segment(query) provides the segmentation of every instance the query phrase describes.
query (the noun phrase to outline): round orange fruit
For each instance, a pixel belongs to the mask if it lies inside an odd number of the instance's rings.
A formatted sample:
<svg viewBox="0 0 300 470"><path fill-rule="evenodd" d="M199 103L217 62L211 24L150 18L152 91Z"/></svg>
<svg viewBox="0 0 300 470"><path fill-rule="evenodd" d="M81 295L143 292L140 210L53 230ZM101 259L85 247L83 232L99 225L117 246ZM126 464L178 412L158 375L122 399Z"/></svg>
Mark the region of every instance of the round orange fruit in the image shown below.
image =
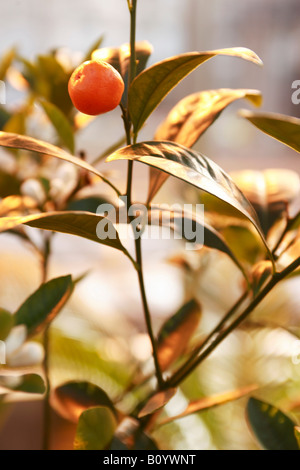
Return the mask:
<svg viewBox="0 0 300 470"><path fill-rule="evenodd" d="M68 88L69 94L73 104L80 112L90 115L97 115L105 113L112 110L118 106L121 100L124 89L124 83L122 78L116 69L106 62L101 60L90 60L83 63L76 68L69 79Z"/></svg>

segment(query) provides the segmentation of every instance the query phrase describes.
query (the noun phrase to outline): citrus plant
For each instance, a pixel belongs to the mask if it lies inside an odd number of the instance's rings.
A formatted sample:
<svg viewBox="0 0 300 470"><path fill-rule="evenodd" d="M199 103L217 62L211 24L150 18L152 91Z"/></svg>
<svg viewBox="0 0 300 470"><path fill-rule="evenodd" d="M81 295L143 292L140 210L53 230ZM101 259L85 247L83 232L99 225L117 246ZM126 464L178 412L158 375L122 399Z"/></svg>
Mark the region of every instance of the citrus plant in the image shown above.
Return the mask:
<svg viewBox="0 0 300 470"><path fill-rule="evenodd" d="M160 444L155 437L159 431L183 417L241 398L257 390L257 384L249 383L242 387L211 396L200 396L190 401L182 413L165 414L166 406L196 370L232 332L246 322L251 323L251 315L278 283L299 273L299 214L291 215L289 207L300 190L297 175L292 174L287 185L283 181L281 172L229 175L215 162L191 148L228 105L239 99L248 99L253 105L261 105L261 95L258 90L240 89L223 89L202 91L184 98L174 107L149 141L139 141L140 131L151 114L177 84L203 63L218 56L233 56L261 66L261 60L253 51L240 47L179 54L147 67L147 61L153 50L147 41L135 41L137 0L127 0L130 17L130 42L117 48L100 48L100 41L93 45L82 64L76 64L75 71L64 69L55 55L40 57L35 65L20 57L12 50L6 60L3 75L13 61L19 62L25 70L17 76L29 94L23 109L13 115L1 109L0 145L8 149L18 168L22 167L23 150L27 151L32 162L40 161L28 179L21 172L0 172L0 230L10 232L32 248L42 262L41 286L29 296L13 315L4 309L0 309L0 334L9 354L9 361L0 368L0 384L6 394L20 391L42 395L45 403L43 448L49 448L51 407L77 425L74 449L160 449ZM127 378L120 378L121 393L113 398L103 389L88 381L67 381L53 388L49 373L49 359L51 352L49 332L52 322L67 302L80 279L67 275L48 280L48 265L52 250L52 241L56 232L79 236L119 251L120 255L128 258L137 275L143 308L144 319L152 349L153 368L147 374L140 363ZM143 269L142 233L148 223L166 224L175 232L188 220L195 227L202 227L204 249L193 249L193 263L187 253L176 260L188 275L186 302L173 316L164 322L156 336L148 302ZM206 337L197 337L203 309L195 287L206 255L212 251L227 257L239 273L239 296ZM77 112L93 116L108 112L120 105L126 146L119 140L92 162L88 164L84 151L75 156L75 133L92 119ZM268 406L251 397L247 409L248 421L265 448L298 448L299 432L295 422L282 413L274 421ZM152 201L170 175L194 188L196 201L205 205L205 221L194 213L188 214L160 207ZM243 110L242 115L263 131L299 152L300 146L300 120L286 116L261 114ZM125 221L135 234L134 241L135 253L129 252L118 233L118 226L111 221L108 213L97 213L97 206L108 202L119 216L121 205L96 193L91 196L84 196L84 189L93 188L96 177L114 192L116 199L126 197L127 207L135 206L135 210L128 214ZM37 103L56 131L58 146L26 134L26 124ZM133 199L133 168L138 162L149 166L149 187L145 206L149 214L145 223L140 216L140 207ZM104 157L108 161L127 160L126 190L124 195L96 166ZM20 365L42 364L40 374L26 374ZM41 229L41 243L37 243L25 226ZM64 178L64 172L70 163L73 172L70 185ZM32 338L40 338L38 351L32 351ZM61 184L55 187L53 172L58 174ZM12 339L18 336L18 347L11 347ZM104 363L96 361L97 367L107 367ZM286 440L280 438L288 428ZM194 242L186 236L187 243Z"/></svg>

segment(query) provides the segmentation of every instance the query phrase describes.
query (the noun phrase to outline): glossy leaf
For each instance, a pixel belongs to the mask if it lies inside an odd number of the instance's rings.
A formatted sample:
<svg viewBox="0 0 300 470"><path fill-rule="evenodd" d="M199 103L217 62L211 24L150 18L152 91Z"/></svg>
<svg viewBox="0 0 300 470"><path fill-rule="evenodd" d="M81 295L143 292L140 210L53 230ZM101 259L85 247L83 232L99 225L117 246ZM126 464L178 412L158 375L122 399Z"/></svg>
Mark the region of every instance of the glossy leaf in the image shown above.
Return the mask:
<svg viewBox="0 0 300 470"><path fill-rule="evenodd" d="M246 276L244 269L238 259L230 248L223 236L204 220L198 220L196 215L188 214L185 210L184 214L179 212L164 210L152 204L149 213L149 223L167 227L169 227L175 232L179 232L182 238L190 242L195 242L195 240L188 239L183 228L188 221L188 226L192 226L194 232L199 233L203 230L203 245L209 248L216 249L228 255L240 270L244 276ZM167 212L168 218L164 217Z"/></svg>
<svg viewBox="0 0 300 470"><path fill-rule="evenodd" d="M35 139L31 137L18 135L19 134L0 132L0 146L11 148L17 148L39 153L49 155L68 162L72 163L81 168L93 173L98 176L104 181L111 186L112 186L110 182L96 169L83 160L72 155L61 149L60 148L46 142Z"/></svg>
<svg viewBox="0 0 300 470"><path fill-rule="evenodd" d="M254 113L247 110L240 111L240 115L245 118L253 124L260 130L286 145L300 153L300 119L298 118L275 113Z"/></svg>
<svg viewBox="0 0 300 470"><path fill-rule="evenodd" d="M247 417L249 425L262 447L267 450L298 450L298 446L294 431L295 423L286 415L277 408L269 404L254 398L250 398L247 407Z"/></svg>
<svg viewBox="0 0 300 470"><path fill-rule="evenodd" d="M62 142L68 149L72 154L74 151L74 137L72 128L68 120L65 115L58 107L53 104L43 100L39 102L45 112L56 131Z"/></svg>
<svg viewBox="0 0 300 470"><path fill-rule="evenodd" d="M297 439L299 451L300 449L300 428L299 426L295 426L294 431L296 439Z"/></svg>
<svg viewBox="0 0 300 470"><path fill-rule="evenodd" d="M51 397L51 403L54 409L64 418L73 422L77 422L82 412L90 408L98 406L108 407L115 415L114 407L108 395L99 387L89 382L68 382L56 388Z"/></svg>
<svg viewBox="0 0 300 470"><path fill-rule="evenodd" d="M51 212L43 213L22 217L4 217L0 218L0 232L9 230L21 224L23 224L41 229L70 234L82 237L96 242L123 251L128 257L128 252L121 243L118 234L113 225L110 221L101 216L87 212L75 211L69 211L61 212ZM105 220L105 224L109 231L109 237L104 239L97 236L97 225L100 222Z"/></svg>
<svg viewBox="0 0 300 470"><path fill-rule="evenodd" d="M183 412L175 416L170 417L159 423L159 426L187 416L191 414L213 408L213 407L225 404L232 401L236 400L245 396L252 392L258 388L256 385L251 385L243 387L223 393L201 398L201 399L191 402Z"/></svg>
<svg viewBox="0 0 300 470"><path fill-rule="evenodd" d="M155 140L166 140L173 141L188 147L192 147L209 126L218 118L221 113L228 105L237 100L243 98L247 99L257 106L261 105L262 98L260 92L256 90L244 89L218 89L204 91L192 94L184 98L176 104L162 124L159 127L155 135Z"/></svg>
<svg viewBox="0 0 300 470"><path fill-rule="evenodd" d="M104 450L110 443L112 439L117 425L116 420L111 410L105 407L97 407L86 410L82 413L79 419L74 444L74 450Z"/></svg>
<svg viewBox="0 0 300 470"><path fill-rule="evenodd" d="M139 419L153 413L164 407L171 399L175 394L176 392L176 388L169 388L171 389L164 390L153 395L146 404L141 410L138 415Z"/></svg>
<svg viewBox="0 0 300 470"><path fill-rule="evenodd" d="M14 324L14 318L11 313L6 310L2 308L0 308L0 340L5 340Z"/></svg>
<svg viewBox="0 0 300 470"><path fill-rule="evenodd" d="M162 371L164 371L170 367L182 354L186 349L191 338L195 332L199 324L201 317L201 309L198 303L194 300L191 300L185 304L170 318L164 323L158 335L157 342L157 350L158 360Z"/></svg>
<svg viewBox="0 0 300 470"><path fill-rule="evenodd" d="M218 165L208 158L199 153L178 144L171 142L145 142L120 149L108 157L107 161L121 160L124 159L138 161L159 169L167 173L193 185L200 189L209 193L228 204L249 220L256 228L264 242L266 243L262 234L256 214L249 202L233 181Z"/></svg>
<svg viewBox="0 0 300 470"><path fill-rule="evenodd" d="M59 277L51 280L41 285L32 295L28 297L15 314L15 324L18 325L24 324L27 328L29 336L37 333L43 329L48 324L52 321L64 306L72 293L73 288L73 284L71 276L67 276Z"/></svg>
<svg viewBox="0 0 300 470"><path fill-rule="evenodd" d="M245 48L230 48L210 51L186 53L171 57L164 60L153 65L140 74L132 83L129 90L129 110L136 135L146 120L152 112L163 99L180 81L200 65L214 56L219 55L236 56L253 62L257 64L261 64L260 60L254 52Z"/></svg>
<svg viewBox="0 0 300 470"><path fill-rule="evenodd" d="M0 376L0 386L3 387L9 391L18 392L38 394L43 394L46 390L44 381L43 381L42 377L37 374L24 374L26 375L14 376Z"/></svg>

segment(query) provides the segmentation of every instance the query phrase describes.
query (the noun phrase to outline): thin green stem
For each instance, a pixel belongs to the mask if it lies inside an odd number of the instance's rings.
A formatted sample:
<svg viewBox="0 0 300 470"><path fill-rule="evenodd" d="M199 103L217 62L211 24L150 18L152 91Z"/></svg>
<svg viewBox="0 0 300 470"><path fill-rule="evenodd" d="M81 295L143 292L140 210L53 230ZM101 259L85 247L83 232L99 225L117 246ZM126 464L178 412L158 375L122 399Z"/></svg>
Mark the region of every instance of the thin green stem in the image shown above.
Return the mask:
<svg viewBox="0 0 300 470"><path fill-rule="evenodd" d="M136 259L139 266L138 272L139 283L144 312L145 319L148 333L150 338L151 343L153 352L153 356L158 384L160 389L163 388L164 383L158 359L156 341L153 333L151 321L151 317L148 305L147 300L144 283L142 265L141 241L141 237L138 235L135 241L136 253Z"/></svg>
<svg viewBox="0 0 300 470"><path fill-rule="evenodd" d="M220 332L216 339L212 341L210 345L205 349L181 375L177 375L176 378L171 377L167 384L169 386L176 386L180 383L201 363L205 360L227 336L242 323L242 322L256 307L279 282L300 266L300 257L299 257L286 268L283 271L275 273L271 279L258 295L257 295L242 313L224 330Z"/></svg>
<svg viewBox="0 0 300 470"><path fill-rule="evenodd" d="M220 321L206 338L201 345L194 350L189 358L174 374L172 380L176 381L178 377L181 377L193 362L196 357L200 354L213 338L223 327L227 322L236 312L240 306L241 306L248 296L248 291L245 291L240 297Z"/></svg>

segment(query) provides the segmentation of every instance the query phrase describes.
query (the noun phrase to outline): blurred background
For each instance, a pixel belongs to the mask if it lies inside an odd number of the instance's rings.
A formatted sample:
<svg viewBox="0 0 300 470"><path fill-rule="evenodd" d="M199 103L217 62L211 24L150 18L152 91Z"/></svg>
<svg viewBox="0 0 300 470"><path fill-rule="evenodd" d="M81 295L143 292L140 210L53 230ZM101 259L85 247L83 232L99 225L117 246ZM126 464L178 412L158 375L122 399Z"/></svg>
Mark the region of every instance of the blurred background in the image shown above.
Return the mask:
<svg viewBox="0 0 300 470"><path fill-rule="evenodd" d="M260 90L264 96L261 109L300 117L300 106L291 102L292 82L300 78L300 3L296 0L245 0L241 2L234 0L150 0L138 0L137 39L150 41L154 48L149 64L183 52L242 46L254 50L264 62L264 68L232 57L217 57L203 65L176 87L153 114L141 133L140 139L151 140L156 128L179 99L196 91L219 88L248 88ZM80 283L67 306L56 321L53 330L52 380L55 385L66 379L81 378L94 381L114 395L120 392L128 377L122 375L123 365L147 360L151 354L142 314L136 275L127 259L109 248L97 246L85 240L56 234L50 263L49 278L70 273L76 276L88 271L88 276ZM99 36L104 35L103 47L117 47L129 39L129 20L126 0L113 0L106 2L99 0L53 0L49 2L34 0L12 0L1 3L1 30L0 57L10 47L15 46L20 54L29 60L61 47L74 63L81 60L84 53ZM185 385L184 392L169 404L173 413L190 399L256 382L262 386L262 395L283 406L296 402L299 394L300 367L291 362L291 338L283 329L242 330L231 336ZM295 152L261 133L237 115L238 109L251 105L240 101L231 105L197 143L195 148L214 160L226 171L246 169L287 168L300 172L300 163ZM255 448L255 443L246 426L244 416L244 400L181 420L175 430L168 426L159 437L167 447L182 449L232 449ZM175 240L148 240L144 242L145 260L145 280L156 333L164 319L172 315L185 299L191 280L178 261L178 253L183 253L185 247ZM209 330L219 316L231 306L240 291L241 281L235 267L222 255L208 252L199 277L193 284L194 293L204 306L200 335ZM12 311L40 284L40 263L29 249L9 234L2 234L0 249L0 305ZM38 448L40 419L39 405L18 406L6 410L0 440L0 448ZM99 117L76 136L76 154L83 149L89 162L122 136L123 130L120 113L117 109L111 113ZM291 284L277 287L255 314L259 317L273 313L281 324L299 325L299 302L292 293L300 286L295 279ZM157 197L156 201L170 203L194 198L193 191L170 178ZM135 165L134 193L137 200L144 200L147 189L147 167ZM98 165L121 188L125 188L126 164L114 163ZM7 110L16 110L25 97L7 82ZM69 446L71 439L68 433L52 445ZM80 358L89 353L94 356L90 366L84 366ZM55 415L54 422L72 434L72 430ZM0 167L7 166L6 152L0 152ZM50 140L54 137L46 129L43 138ZM21 415L21 423L16 430L15 422ZM102 184L98 191L105 193L107 189ZM131 241L124 241L131 251ZM38 135L33 124L32 135Z"/></svg>

